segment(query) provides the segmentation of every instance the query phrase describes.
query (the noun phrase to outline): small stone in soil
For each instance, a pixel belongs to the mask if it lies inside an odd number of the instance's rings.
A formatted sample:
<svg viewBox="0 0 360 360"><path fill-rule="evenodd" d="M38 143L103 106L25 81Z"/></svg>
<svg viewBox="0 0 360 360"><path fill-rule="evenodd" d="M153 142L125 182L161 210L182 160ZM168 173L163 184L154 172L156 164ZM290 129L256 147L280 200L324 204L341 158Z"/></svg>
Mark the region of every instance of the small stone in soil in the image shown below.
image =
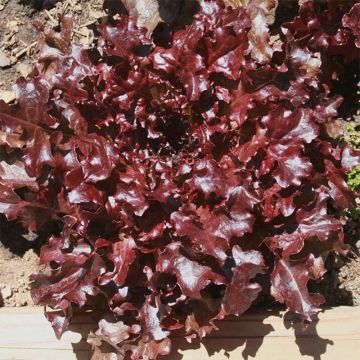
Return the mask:
<svg viewBox="0 0 360 360"><path fill-rule="evenodd" d="M13 294L13 292L11 288L9 288L11 287L7 285L2 289L1 290L1 295L3 299L9 299Z"/></svg>
<svg viewBox="0 0 360 360"><path fill-rule="evenodd" d="M10 58L6 56L4 52L1 49L0 51L0 65L1 69L3 67L8 67L11 63Z"/></svg>
<svg viewBox="0 0 360 360"><path fill-rule="evenodd" d="M22 63L19 63L16 67L16 69L21 75L22 76L26 78L29 74L31 72L32 68L30 65Z"/></svg>
<svg viewBox="0 0 360 360"><path fill-rule="evenodd" d="M12 101L16 99L15 93L11 91L6 91L6 90L4 91L0 91L0 100L2 100L6 103L10 103Z"/></svg>
<svg viewBox="0 0 360 360"><path fill-rule="evenodd" d="M26 306L27 305L27 301L25 300L18 300L20 301L16 301L15 306L18 307Z"/></svg>

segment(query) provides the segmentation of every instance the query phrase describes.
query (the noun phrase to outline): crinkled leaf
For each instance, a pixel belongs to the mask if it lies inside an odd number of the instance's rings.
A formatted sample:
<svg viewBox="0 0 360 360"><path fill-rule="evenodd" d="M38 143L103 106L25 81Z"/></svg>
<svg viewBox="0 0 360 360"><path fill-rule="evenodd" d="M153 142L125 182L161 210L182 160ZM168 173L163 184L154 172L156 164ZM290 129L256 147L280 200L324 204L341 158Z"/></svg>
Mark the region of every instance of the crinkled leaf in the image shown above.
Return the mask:
<svg viewBox="0 0 360 360"><path fill-rule="evenodd" d="M146 28L150 35L161 20L159 9L159 5L158 1L154 0L122 0L122 2L125 6L131 18L133 18L139 28L144 27Z"/></svg>
<svg viewBox="0 0 360 360"><path fill-rule="evenodd" d="M20 161L17 161L13 164L9 164L4 161L0 161L0 183L10 186L15 189L23 187L27 187L35 191L37 191L39 188L35 178L28 175L25 169L24 163Z"/></svg>
<svg viewBox="0 0 360 360"><path fill-rule="evenodd" d="M88 295L94 296L98 294L99 290L96 283L99 276L103 275L104 269L104 263L102 259L96 255L92 258L89 258L86 264L80 265L65 262L65 266L61 266L53 275L47 276L44 274L35 274L30 278L34 281L34 285L32 289L32 298L35 304L41 305L44 304L48 304L56 308L59 302L58 293L62 294L61 298L79 305L79 306L83 306L86 302Z"/></svg>
<svg viewBox="0 0 360 360"><path fill-rule="evenodd" d="M89 135L86 139L86 144L84 141L81 145L80 149L84 156L84 158L81 162L81 166L84 174L84 179L88 182L96 183L96 182L107 179L110 175L113 169L116 165L118 155L115 151L114 147L110 144L102 137L94 135Z"/></svg>
<svg viewBox="0 0 360 360"><path fill-rule="evenodd" d="M136 334L140 332L141 328L140 326L136 324L129 326L120 321L115 323L109 322L102 318L99 323L99 328L96 333L96 335L100 335L109 339L113 343L117 345L128 339L132 334Z"/></svg>
<svg viewBox="0 0 360 360"><path fill-rule="evenodd" d="M358 48L360 48L360 4L354 4L354 5L349 12L343 16L342 22L344 26L351 29L356 40L355 43Z"/></svg>
<svg viewBox="0 0 360 360"><path fill-rule="evenodd" d="M39 128L35 130L34 136L28 143L26 148L24 152L24 162L29 173L31 175L35 177L39 177L40 176L45 165L53 166L54 160L51 150L50 138L48 134Z"/></svg>
<svg viewBox="0 0 360 360"><path fill-rule="evenodd" d="M187 296L197 298L201 298L200 291L207 286L211 282L220 284L224 282L223 277L218 274L214 273L210 267L201 265L185 256L180 253L180 243L174 243L167 246L163 252L158 256L158 262L157 271L168 273L175 275L182 291Z"/></svg>
<svg viewBox="0 0 360 360"><path fill-rule="evenodd" d="M122 240L117 242L112 245L112 252L109 256L110 260L114 263L114 269L112 272L106 273L100 278L100 284L105 284L112 281L118 286L122 286L124 284L129 268L131 264L134 260L136 256L135 249L136 245L133 239L129 238L123 238Z"/></svg>
<svg viewBox="0 0 360 360"><path fill-rule="evenodd" d="M233 274L232 276L231 283L227 286L222 303L222 308L225 314L234 314L238 316L245 312L251 305L257 297L261 289L260 285L254 282L250 282L251 279L255 277L255 275L264 271L265 267L264 260L260 252L254 250L248 251L244 251L237 245L233 247L232 252L235 263L235 265L232 269Z"/></svg>
<svg viewBox="0 0 360 360"><path fill-rule="evenodd" d="M3 185L0 180L0 213L4 214L8 220L12 220L17 218L20 214L21 210L26 204L12 189L13 188Z"/></svg>
<svg viewBox="0 0 360 360"><path fill-rule="evenodd" d="M280 258L276 258L273 271L271 274L271 293L278 302L285 302L289 310L300 314L310 321L321 310L317 307L326 300L321 295L317 294L310 294L307 288L307 283L310 277L309 270L310 263L313 267L312 257L310 257L305 263L294 264L289 260L285 260ZM311 274L314 274L314 268L311 269Z"/></svg>

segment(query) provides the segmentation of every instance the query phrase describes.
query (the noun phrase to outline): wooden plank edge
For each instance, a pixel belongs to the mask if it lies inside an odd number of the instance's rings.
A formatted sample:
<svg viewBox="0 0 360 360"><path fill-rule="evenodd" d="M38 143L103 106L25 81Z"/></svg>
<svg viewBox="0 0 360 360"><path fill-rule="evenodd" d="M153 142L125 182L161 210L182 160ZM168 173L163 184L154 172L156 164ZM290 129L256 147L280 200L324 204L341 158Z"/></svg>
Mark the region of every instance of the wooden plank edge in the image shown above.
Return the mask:
<svg viewBox="0 0 360 360"><path fill-rule="evenodd" d="M182 338L173 338L172 340L176 355L171 355L167 360L178 359L189 360L194 358L198 360L218 360L228 359L225 350L229 352L229 359L237 360L243 358L243 352L248 352L256 354L256 360L267 359L276 354L276 359L309 359L314 358L314 354L321 353L321 360L337 359L341 356L351 359L360 359L360 307L336 307L319 314L320 320L316 327L312 326L304 333L298 323L293 329L289 320L284 321L284 312L270 311L263 309L256 309L247 313L240 317L218 322L220 331L203 340L201 345L187 345ZM44 358L64 359L69 360L90 358L90 350L85 338L92 324L91 316L81 316L72 327L72 331L65 332L61 340L57 340L40 307L28 307L24 308L0 308L0 360L36 360Z"/></svg>

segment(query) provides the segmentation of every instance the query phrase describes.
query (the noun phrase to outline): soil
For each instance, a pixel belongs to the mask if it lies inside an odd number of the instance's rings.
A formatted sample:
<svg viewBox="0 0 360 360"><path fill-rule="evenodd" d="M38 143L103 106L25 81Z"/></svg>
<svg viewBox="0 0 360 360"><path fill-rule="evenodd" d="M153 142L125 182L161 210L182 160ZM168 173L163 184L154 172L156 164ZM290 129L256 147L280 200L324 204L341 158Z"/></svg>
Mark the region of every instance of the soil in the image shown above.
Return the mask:
<svg viewBox="0 0 360 360"><path fill-rule="evenodd" d="M333 305L349 305L360 306L360 258L359 254L360 246L360 239L354 244L352 246L346 258L336 254L331 254L327 262L327 272L318 284L312 284L311 289L324 295L326 299L326 305L332 306Z"/></svg>
<svg viewBox="0 0 360 360"><path fill-rule="evenodd" d="M36 58L37 48L36 49L37 33L32 24L34 20L40 20L47 27L54 27L58 25L58 15L62 13L73 13L76 17L74 35L74 41L90 44L93 40L93 34L89 27L96 22L106 21L106 14L102 9L103 0L0 0L0 98L8 102L15 98L11 87L21 75L25 77L31 72L33 62ZM23 236L17 241L15 250L13 240L1 235L1 225L0 228L0 305L11 306L21 306L32 305L28 287L29 275L41 269L38 263L38 251L41 244L38 239L27 239ZM328 305L360 305L360 231L359 218L352 218L347 226L346 233L347 242L351 244L351 250L346 258L339 255L331 255L327 262L328 271L319 284L311 284L311 288L324 294ZM360 128L359 114L354 109L349 112L350 106L345 102L342 117L348 121L352 121ZM358 108L358 102L352 98L358 92L353 89L353 84L357 85L357 81L351 80L351 86L342 83L341 89L350 89L348 94L342 94L350 102L352 107Z"/></svg>
<svg viewBox="0 0 360 360"><path fill-rule="evenodd" d="M38 255L35 253L33 249L28 250L22 257L13 254L10 250L5 248L1 243L0 246L0 299L1 305L13 307L14 306L24 306L32 304L28 284L29 286L29 277L32 273L37 272L42 268L39 265Z"/></svg>

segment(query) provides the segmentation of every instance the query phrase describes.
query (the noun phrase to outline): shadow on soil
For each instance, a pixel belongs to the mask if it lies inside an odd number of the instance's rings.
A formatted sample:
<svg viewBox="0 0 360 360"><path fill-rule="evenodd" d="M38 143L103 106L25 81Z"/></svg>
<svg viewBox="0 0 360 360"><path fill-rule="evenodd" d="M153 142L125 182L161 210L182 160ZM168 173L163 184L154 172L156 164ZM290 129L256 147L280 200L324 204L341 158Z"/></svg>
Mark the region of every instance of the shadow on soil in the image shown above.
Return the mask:
<svg viewBox="0 0 360 360"><path fill-rule="evenodd" d="M28 250L33 249L36 254L39 254L40 248L44 244L46 240L44 236L40 234L38 235L30 232L23 227L19 222L13 221L7 221L4 216L0 213L0 243L13 254L22 257Z"/></svg>
<svg viewBox="0 0 360 360"><path fill-rule="evenodd" d="M44 9L50 9L55 6L56 3L61 1L63 0L19 0L18 2L23 5L25 5L29 6L35 10L36 11L38 11Z"/></svg>

